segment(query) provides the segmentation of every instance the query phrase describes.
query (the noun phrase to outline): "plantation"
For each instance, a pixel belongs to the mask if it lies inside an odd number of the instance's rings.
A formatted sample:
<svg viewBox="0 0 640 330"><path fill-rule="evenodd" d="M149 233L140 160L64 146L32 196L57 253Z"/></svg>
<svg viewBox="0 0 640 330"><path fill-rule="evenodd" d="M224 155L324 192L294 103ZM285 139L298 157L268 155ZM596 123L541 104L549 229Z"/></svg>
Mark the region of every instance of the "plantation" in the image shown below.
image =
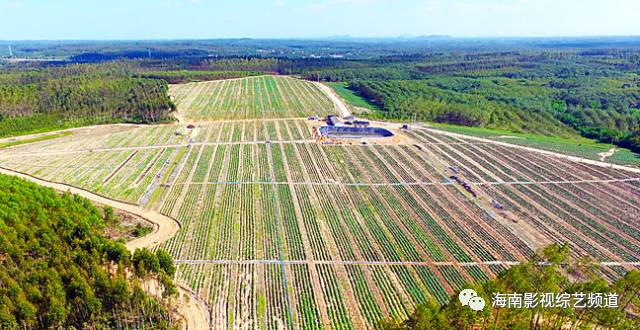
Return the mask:
<svg viewBox="0 0 640 330"><path fill-rule="evenodd" d="M161 245L178 263L177 281L193 289L210 307L213 328L325 328L348 329L375 328L381 318L409 316L415 306L432 300L444 305L464 285L492 279L515 262L526 260L538 249L554 242L569 242L575 257L589 256L608 265L599 269L608 278L617 278L640 261L640 175L630 171L584 164L551 155L449 135L417 127L401 133L404 142L392 144L321 144L314 140L305 119L289 118L333 112L333 105L310 83L287 77L260 76L243 79L171 86L182 116L203 122L190 129L185 124L154 126L119 125L86 132L81 129L64 136L0 149L0 166L86 189L108 197L154 209L181 222L179 233Z"/></svg>
<svg viewBox="0 0 640 330"><path fill-rule="evenodd" d="M567 138L562 138L538 135L527 133L516 133L508 131L490 129L473 127L468 127L444 124L432 123L430 125L442 130L468 135L481 137L499 141L531 147L565 154L589 159L600 160L603 154L615 147L614 145L607 143L599 143L595 141L581 137ZM640 166L640 157L635 153L627 149L616 148L615 152L606 158L606 160L616 164Z"/></svg>
<svg viewBox="0 0 640 330"><path fill-rule="evenodd" d="M272 118L282 118L305 117L312 115L322 116L328 114L334 113L333 105L317 86L312 83L287 77L273 76L259 76L240 79L193 83L170 86L170 93L175 97L175 101L185 119L198 121L202 120Z"/></svg>

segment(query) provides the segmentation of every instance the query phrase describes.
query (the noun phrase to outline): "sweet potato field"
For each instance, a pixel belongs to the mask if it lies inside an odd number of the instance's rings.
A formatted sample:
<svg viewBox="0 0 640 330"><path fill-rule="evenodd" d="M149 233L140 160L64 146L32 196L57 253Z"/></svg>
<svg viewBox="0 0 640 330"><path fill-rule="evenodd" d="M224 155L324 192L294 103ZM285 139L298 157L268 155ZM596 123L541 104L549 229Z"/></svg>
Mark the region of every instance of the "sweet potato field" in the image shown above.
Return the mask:
<svg viewBox="0 0 640 330"><path fill-rule="evenodd" d="M304 117L314 115L321 116L335 112L333 105L317 86L309 82L281 76L259 76L247 78L175 85L170 86L170 92L174 97L175 102L181 111L185 119L194 121L224 119L283 118Z"/></svg>
<svg viewBox="0 0 640 330"><path fill-rule="evenodd" d="M244 119L202 123L189 130L184 124L147 127L116 126L86 135L80 131L65 137L0 150L0 165L52 181L67 183L113 198L156 209L182 223L178 234L162 245L178 263L177 281L192 288L209 304L214 328L267 329L351 329L374 328L381 317L406 317L416 305L431 299L443 304L467 283L482 282L552 242L570 242L574 254L607 263L600 270L611 279L640 263L640 175L628 171L580 163L545 154L441 134L419 128L406 132L405 144L323 145L312 139L308 125L301 119L279 119L274 116L302 116L324 104L321 98L309 96L314 87L290 78L261 77L172 87L186 116L215 119ZM285 86L298 95L298 103L271 93ZM270 85L260 97L250 98L242 91L255 91L254 84ZM288 110L266 115L262 110L278 108L274 104ZM271 101L273 108L261 107Z"/></svg>

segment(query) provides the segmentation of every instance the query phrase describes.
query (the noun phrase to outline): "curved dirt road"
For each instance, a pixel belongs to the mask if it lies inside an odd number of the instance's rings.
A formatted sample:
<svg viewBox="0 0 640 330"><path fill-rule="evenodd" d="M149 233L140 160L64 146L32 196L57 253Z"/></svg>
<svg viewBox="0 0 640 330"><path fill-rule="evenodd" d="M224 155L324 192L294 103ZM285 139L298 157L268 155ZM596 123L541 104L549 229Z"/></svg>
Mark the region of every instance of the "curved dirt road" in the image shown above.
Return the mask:
<svg viewBox="0 0 640 330"><path fill-rule="evenodd" d="M154 232L146 236L135 239L127 243L126 246L129 250L133 251L138 248L148 247L149 248L161 243L171 238L180 228L179 224L173 219L152 210L145 210L138 206L117 201L95 194L83 189L40 179L24 173L0 167L0 173L19 177L31 181L40 185L52 188L59 191L70 192L81 196L95 202L125 211L138 216L153 224L155 228Z"/></svg>
<svg viewBox="0 0 640 330"><path fill-rule="evenodd" d="M150 248L167 240L174 236L178 231L180 227L179 223L171 218L152 210L145 210L138 206L117 201L98 195L83 189L40 179L30 175L16 171L0 167L0 174L16 176L46 187L52 188L59 191L68 192L79 195L92 201L101 204L110 206L138 216L153 224L156 229L150 234L133 240L126 243L126 248L132 252L139 248ZM186 329L208 329L210 326L208 309L205 303L199 299L195 293L183 286L177 285L179 295L178 299L179 303L179 313L185 317L186 321Z"/></svg>
<svg viewBox="0 0 640 330"><path fill-rule="evenodd" d="M314 82L319 88L333 103L336 109L340 112L340 116L342 117L346 117L350 115L350 113L347 107L343 101L339 98L331 88L326 85L323 84L318 82Z"/></svg>

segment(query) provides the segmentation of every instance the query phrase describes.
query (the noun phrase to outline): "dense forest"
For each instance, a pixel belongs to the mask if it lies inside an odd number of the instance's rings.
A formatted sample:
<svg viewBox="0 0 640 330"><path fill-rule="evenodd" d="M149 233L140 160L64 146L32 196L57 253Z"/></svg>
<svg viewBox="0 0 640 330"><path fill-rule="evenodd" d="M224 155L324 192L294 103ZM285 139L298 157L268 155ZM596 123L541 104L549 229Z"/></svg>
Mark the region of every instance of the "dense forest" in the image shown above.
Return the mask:
<svg viewBox="0 0 640 330"><path fill-rule="evenodd" d="M497 49L506 50L631 48L639 46L640 38L636 36L604 37L505 38L459 38L442 35L427 35L423 36L392 38L361 38L346 36L312 40L294 39L250 39L252 38L193 40L170 40L72 41L4 41L12 46L12 54L7 47L0 47L0 58L12 55L18 58L30 58L64 61L69 59L87 62L97 62L124 58L133 59L145 58L162 59L216 57L242 56L249 57L269 57L302 59L309 58L375 59L380 57L437 52L485 52Z"/></svg>
<svg viewBox="0 0 640 330"><path fill-rule="evenodd" d="M174 106L166 95L167 83L223 79L262 74L279 74L296 75L313 81L342 82L375 106L370 117L403 120L415 115L420 120L564 137L582 136L640 151L640 51L634 46L635 38L576 39L486 40L462 40L443 37L426 37L403 40L332 40L324 41L280 40L253 40L249 39L132 43L122 42L18 44L15 51L26 56L67 56L62 60L0 66L0 136L36 131L41 127L53 128L122 121L151 123L166 120Z"/></svg>
<svg viewBox="0 0 640 330"><path fill-rule="evenodd" d="M381 323L381 328L385 330L472 329L597 329L640 329L640 319L637 314L640 303L640 271L636 270L629 271L625 276L611 283L599 276L599 267L588 260L571 260L568 245L553 244L538 253L529 261L512 267L501 274L496 279L472 287L485 301L486 306L482 311L476 312L461 304L456 295L447 305L441 306L434 302L418 306L408 320L386 320ZM590 306L586 299L575 308L573 300L566 307L543 308L539 305L530 308L520 307L492 307L494 294L512 294L525 293L583 294L587 297L589 293L617 294L617 307L601 307L594 304Z"/></svg>
<svg viewBox="0 0 640 330"><path fill-rule="evenodd" d="M120 122L153 123L170 120L170 114L175 108L168 95L168 86L164 80L134 77L126 64L117 63L95 65L37 66L11 66L0 69L0 137L75 126Z"/></svg>
<svg viewBox="0 0 640 330"><path fill-rule="evenodd" d="M518 51L464 54L434 54L422 57L395 57L369 62L369 68L311 70L302 73L307 79L348 82L349 87L381 109L373 115L384 118L407 119L415 113L420 120L509 130L517 132L530 132L556 136L568 136L576 134L640 151L640 51L628 50L554 51Z"/></svg>
<svg viewBox="0 0 640 330"><path fill-rule="evenodd" d="M155 253L138 249L132 256L122 243L106 239L103 235L103 230L115 221L110 209L99 210L87 200L75 195L63 194L14 177L0 175L0 278L0 329L36 329L51 328L78 329L127 328L170 329L177 328L175 314L169 302L170 297L176 293L172 280L175 270L171 257L161 249ZM147 295L141 287L148 279L157 279L164 291L165 298L158 300Z"/></svg>
<svg viewBox="0 0 640 330"><path fill-rule="evenodd" d="M176 84L197 81L207 81L225 79L239 78L264 74L263 72L251 71L208 71L204 70L200 71L196 70L179 70L175 71L146 71L137 75L139 78L160 79L165 81L170 84Z"/></svg>
<svg viewBox="0 0 640 330"><path fill-rule="evenodd" d="M172 83L196 80L209 80L265 73L298 75L311 81L345 82L349 88L376 106L378 110L368 115L375 118L408 119L415 114L419 120L541 134L551 136L570 137L578 135L640 151L640 51L632 49L555 49L531 50L533 49L478 51L425 51L418 53L403 53L360 59L326 57L314 58L255 57L245 56L138 60L138 69L149 77L164 79Z"/></svg>

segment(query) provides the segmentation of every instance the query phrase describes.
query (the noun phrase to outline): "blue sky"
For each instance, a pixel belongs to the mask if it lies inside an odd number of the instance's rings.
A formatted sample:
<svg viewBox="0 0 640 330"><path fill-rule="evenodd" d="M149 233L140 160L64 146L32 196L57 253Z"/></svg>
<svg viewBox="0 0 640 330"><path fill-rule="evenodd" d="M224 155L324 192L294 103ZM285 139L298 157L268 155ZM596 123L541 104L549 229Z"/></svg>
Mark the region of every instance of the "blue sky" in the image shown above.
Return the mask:
<svg viewBox="0 0 640 330"><path fill-rule="evenodd" d="M227 1L191 0L0 0L0 40L51 39L189 39L251 37L256 38L314 38L341 35L364 37L383 37L405 35L447 35L465 37L500 36L583 36L606 35L640 35L640 0L374 0L244 0Z"/></svg>

